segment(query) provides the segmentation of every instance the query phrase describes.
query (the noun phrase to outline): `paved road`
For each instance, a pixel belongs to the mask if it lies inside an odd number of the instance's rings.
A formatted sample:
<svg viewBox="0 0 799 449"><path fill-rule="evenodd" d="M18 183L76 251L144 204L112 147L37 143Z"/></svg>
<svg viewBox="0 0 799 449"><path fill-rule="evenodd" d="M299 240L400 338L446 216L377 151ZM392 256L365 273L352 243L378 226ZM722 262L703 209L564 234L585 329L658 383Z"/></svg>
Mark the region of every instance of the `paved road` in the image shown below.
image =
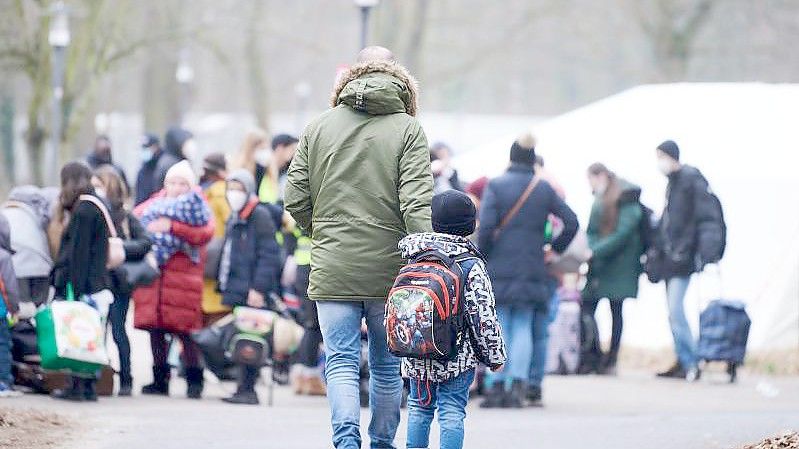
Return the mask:
<svg viewBox="0 0 799 449"><path fill-rule="evenodd" d="M760 378L744 376L736 386L721 383L721 379L706 379L698 384L656 380L646 373L631 373L615 378L585 377L551 377L546 380L546 407L542 409L506 410L481 410L471 403L467 421L466 448L609 449L688 449L733 448L788 429L799 429L799 378L766 379L769 388L763 388ZM165 449L207 448L256 449L328 448L330 439L326 401L322 398L297 398L285 389L277 389L274 407L227 406L219 400L232 385L210 385L204 400L198 402L181 398L184 388L180 381L174 381L173 398L104 399L98 404L69 404L32 396L6 401L2 405L50 410L65 414L83 422L86 428L75 441L60 446L71 449L139 449L145 447ZM404 428L399 433L397 444L404 448Z"/></svg>

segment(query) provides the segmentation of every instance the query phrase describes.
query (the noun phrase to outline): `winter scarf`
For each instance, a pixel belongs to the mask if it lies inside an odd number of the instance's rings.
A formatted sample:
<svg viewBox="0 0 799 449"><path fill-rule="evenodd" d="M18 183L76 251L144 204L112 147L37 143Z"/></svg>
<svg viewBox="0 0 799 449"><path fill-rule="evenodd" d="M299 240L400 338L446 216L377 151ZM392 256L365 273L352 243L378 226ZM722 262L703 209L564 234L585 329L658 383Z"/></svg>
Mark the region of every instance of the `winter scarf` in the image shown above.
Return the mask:
<svg viewBox="0 0 799 449"><path fill-rule="evenodd" d="M162 198L154 201L145 211L141 218L141 223L145 228L152 222L162 217L192 226L198 227L207 225L210 219L210 210L201 195L194 190L176 198ZM163 266L177 251L182 251L188 255L195 264L200 262L200 257L198 249L190 245L181 239L169 233L155 233L151 235L153 243L153 251L159 266Z"/></svg>

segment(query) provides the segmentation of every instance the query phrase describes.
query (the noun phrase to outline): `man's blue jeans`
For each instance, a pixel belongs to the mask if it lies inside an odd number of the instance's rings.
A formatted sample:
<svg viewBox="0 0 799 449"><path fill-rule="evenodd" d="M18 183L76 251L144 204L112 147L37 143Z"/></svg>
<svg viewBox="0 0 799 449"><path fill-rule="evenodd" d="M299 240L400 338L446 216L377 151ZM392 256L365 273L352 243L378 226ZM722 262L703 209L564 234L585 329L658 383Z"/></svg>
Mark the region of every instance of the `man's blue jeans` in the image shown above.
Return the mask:
<svg viewBox="0 0 799 449"><path fill-rule="evenodd" d="M532 303L509 306L497 306L497 316L501 325L507 349L508 359L504 370L499 373L489 373L486 377L486 383L488 387L498 382L506 382L516 380L527 382L530 376L532 361L534 356L533 335L534 329L537 333L536 337L542 336L538 332L542 329L546 333L547 310L545 305L541 306ZM546 354L546 347L538 349L544 354L536 354L545 360Z"/></svg>
<svg viewBox="0 0 799 449"><path fill-rule="evenodd" d="M399 422L402 393L402 380L400 374L400 359L389 353L384 324L384 303L380 301L317 301L319 323L325 344L326 364L327 395L331 410L334 446L338 449L361 449L359 382L359 368L361 352L361 318L366 318L368 330L370 381L369 399L372 417L369 430L372 449L382 448L395 449L394 440Z"/></svg>
<svg viewBox="0 0 799 449"><path fill-rule="evenodd" d="M530 386L541 387L545 374L547 360L549 336L548 329L550 324L555 321L560 302L560 298L556 290L555 290L545 310L539 306L534 309L532 333L533 345L532 364L531 362L529 384Z"/></svg>
<svg viewBox="0 0 799 449"><path fill-rule="evenodd" d="M684 307L684 301L690 281L690 276L669 278L666 282L667 300L669 311L669 320L675 346L675 350L678 360L685 370L696 368L697 364L696 345L693 335L685 314Z"/></svg>
<svg viewBox="0 0 799 449"><path fill-rule="evenodd" d="M440 431L440 449L462 449L464 438L464 420L466 416L465 408L467 404L469 395L469 388L475 377L474 370L469 370L452 379L445 382L437 383L417 382L411 379L411 389L408 401L408 422L407 445L408 449L428 448L429 442L430 428L437 409Z"/></svg>

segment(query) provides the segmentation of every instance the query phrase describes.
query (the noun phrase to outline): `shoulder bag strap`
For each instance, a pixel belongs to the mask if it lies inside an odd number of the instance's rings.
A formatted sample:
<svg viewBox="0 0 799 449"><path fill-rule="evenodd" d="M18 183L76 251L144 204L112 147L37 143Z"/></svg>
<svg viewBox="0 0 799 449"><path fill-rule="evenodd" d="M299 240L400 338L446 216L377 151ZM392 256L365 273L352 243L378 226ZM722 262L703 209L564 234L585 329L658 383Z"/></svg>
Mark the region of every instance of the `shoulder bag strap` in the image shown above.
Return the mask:
<svg viewBox="0 0 799 449"><path fill-rule="evenodd" d="M506 226L518 213L531 194L540 182L540 178L538 176L534 175L527 187L512 207L501 220L499 224L492 234L495 241Z"/></svg>
<svg viewBox="0 0 799 449"><path fill-rule="evenodd" d="M117 238L118 236L115 226L105 205L102 201L95 197L91 195L80 195L79 199L84 201L88 201L92 203L99 209L105 220L108 228L110 238Z"/></svg>

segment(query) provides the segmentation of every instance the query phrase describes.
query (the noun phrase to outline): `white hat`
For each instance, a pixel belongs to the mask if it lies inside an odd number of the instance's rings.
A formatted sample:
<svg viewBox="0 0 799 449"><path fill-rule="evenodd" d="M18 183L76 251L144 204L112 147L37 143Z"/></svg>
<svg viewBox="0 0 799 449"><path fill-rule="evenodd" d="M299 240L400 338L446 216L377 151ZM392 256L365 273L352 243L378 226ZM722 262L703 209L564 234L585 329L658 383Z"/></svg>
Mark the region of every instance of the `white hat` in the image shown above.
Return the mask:
<svg viewBox="0 0 799 449"><path fill-rule="evenodd" d="M178 177L184 179L192 187L197 186L197 177L189 161L187 160L182 160L171 167L167 172L165 177L165 181L169 179L174 177Z"/></svg>

